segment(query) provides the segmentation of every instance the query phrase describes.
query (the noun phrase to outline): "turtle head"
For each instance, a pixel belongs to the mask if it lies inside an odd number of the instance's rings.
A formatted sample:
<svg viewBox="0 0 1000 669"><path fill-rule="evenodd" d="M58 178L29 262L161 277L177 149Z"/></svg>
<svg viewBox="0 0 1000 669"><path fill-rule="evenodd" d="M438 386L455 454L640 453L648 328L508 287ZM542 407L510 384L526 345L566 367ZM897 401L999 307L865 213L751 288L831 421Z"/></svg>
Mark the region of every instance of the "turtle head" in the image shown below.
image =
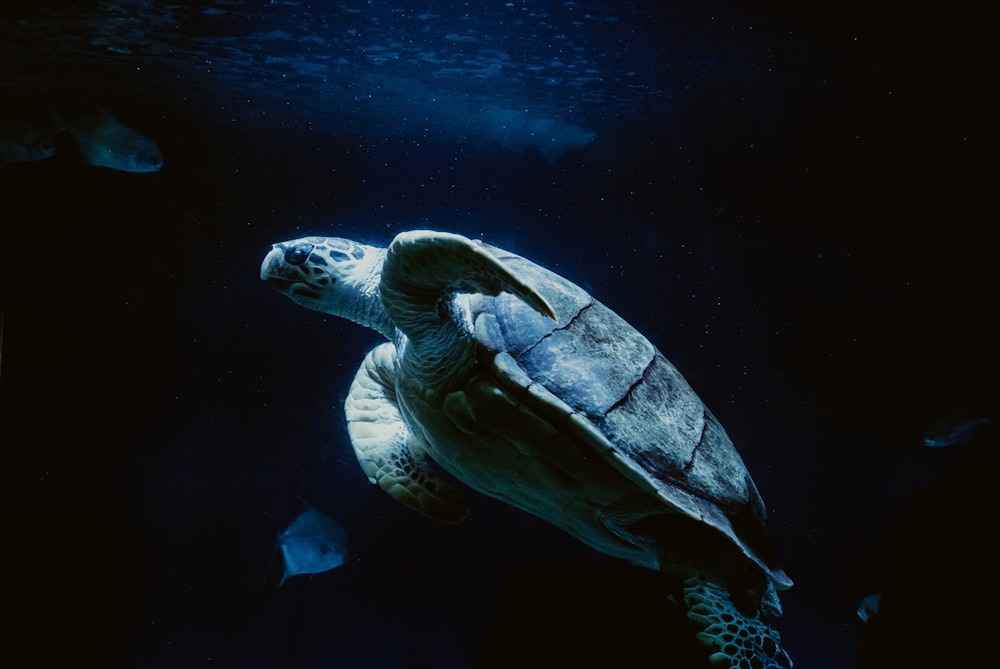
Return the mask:
<svg viewBox="0 0 1000 669"><path fill-rule="evenodd" d="M392 327L378 297L378 286L386 250L335 237L308 237L274 244L261 264L261 278L298 304L314 310L346 318L391 336Z"/></svg>

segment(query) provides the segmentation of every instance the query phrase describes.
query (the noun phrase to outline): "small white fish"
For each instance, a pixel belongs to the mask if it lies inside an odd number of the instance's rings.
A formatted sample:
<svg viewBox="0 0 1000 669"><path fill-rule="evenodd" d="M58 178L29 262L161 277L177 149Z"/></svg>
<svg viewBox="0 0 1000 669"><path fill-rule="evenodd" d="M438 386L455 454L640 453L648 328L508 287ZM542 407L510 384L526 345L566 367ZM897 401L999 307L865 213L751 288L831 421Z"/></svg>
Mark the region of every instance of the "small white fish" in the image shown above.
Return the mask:
<svg viewBox="0 0 1000 669"><path fill-rule="evenodd" d="M924 445L931 447L944 447L962 443L969 440L980 428L992 422L989 418L968 418L962 419L948 418L937 422L932 425L924 439Z"/></svg>
<svg viewBox="0 0 1000 669"><path fill-rule="evenodd" d="M306 508L286 529L278 534L278 544L284 559L285 569L279 585L283 585L291 577L302 574L313 575L331 570L344 564L347 556L347 538L346 533L340 524L305 501L300 499Z"/></svg>

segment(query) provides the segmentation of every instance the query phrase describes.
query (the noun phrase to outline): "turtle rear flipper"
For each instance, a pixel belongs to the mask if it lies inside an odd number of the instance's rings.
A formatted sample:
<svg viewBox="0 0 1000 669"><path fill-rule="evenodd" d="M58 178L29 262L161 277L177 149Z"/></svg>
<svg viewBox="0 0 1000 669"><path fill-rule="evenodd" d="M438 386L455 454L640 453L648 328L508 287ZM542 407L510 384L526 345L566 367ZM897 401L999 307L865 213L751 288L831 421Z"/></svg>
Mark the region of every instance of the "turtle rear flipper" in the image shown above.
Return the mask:
<svg viewBox="0 0 1000 669"><path fill-rule="evenodd" d="M697 635L698 639L713 651L709 658L713 665L727 669L742 669L747 666L762 669L789 669L794 665L787 653L782 649L779 634L760 618L747 616L735 606L726 590L717 584L691 576L684 584L684 600L688 619L703 629Z"/></svg>

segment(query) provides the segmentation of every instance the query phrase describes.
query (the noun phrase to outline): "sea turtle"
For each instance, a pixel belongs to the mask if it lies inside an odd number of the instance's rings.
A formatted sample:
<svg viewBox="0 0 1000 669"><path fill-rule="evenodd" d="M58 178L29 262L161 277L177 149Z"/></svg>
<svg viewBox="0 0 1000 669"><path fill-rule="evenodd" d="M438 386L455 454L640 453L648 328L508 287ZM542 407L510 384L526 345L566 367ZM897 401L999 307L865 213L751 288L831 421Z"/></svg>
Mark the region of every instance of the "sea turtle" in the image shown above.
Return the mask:
<svg viewBox="0 0 1000 669"><path fill-rule="evenodd" d="M717 665L734 669L791 667L791 662L765 618L781 613L775 591L792 586L786 574L772 565L764 536L764 504L745 466L723 428L672 364L638 331L575 284L511 252L452 233L418 230L397 234L387 249L340 238L310 237L275 244L262 262L261 276L296 303L373 328L389 340L369 351L354 379L345 404L349 436L364 473L390 495L434 520L459 523L468 515L458 482L551 522L597 550L677 577L678 598Z"/></svg>

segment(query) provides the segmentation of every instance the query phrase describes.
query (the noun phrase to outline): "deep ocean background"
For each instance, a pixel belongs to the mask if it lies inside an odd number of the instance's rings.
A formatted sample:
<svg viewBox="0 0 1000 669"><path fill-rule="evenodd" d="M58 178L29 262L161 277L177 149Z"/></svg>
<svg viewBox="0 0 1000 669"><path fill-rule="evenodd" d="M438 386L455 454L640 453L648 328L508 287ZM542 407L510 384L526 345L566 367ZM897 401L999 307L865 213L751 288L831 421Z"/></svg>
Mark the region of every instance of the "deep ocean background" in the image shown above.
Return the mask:
<svg viewBox="0 0 1000 669"><path fill-rule="evenodd" d="M861 597L880 589L886 535L913 494L963 462L993 463L998 453L978 442L931 450L920 442L931 423L954 412L997 417L996 301L997 12L949 3L791 3L741 2L421 3L420 15L402 2L6 2L0 12L0 91L9 105L21 92L96 101L161 146L166 164L159 173L133 174L87 166L70 154L0 168L2 502L8 653L20 646L43 667L68 656L77 667L471 667L497 616L510 574L566 572L576 588L537 578L539 601L572 599L629 649L648 641L646 586L632 575L620 582L641 592L612 602L596 580L618 567L541 522L486 499L472 499L473 518L460 528L434 526L367 484L349 450L341 408L351 377L378 334L295 306L259 281L258 266L271 243L316 233L386 243L399 231L416 227L452 230L508 248L574 280L643 331L682 372L733 437L766 501L781 562L794 581L777 626L797 667L835 669L855 666L861 623L854 612ZM336 571L276 587L281 565L270 564L276 533L297 513L296 495L307 498L346 526L352 558Z"/></svg>

